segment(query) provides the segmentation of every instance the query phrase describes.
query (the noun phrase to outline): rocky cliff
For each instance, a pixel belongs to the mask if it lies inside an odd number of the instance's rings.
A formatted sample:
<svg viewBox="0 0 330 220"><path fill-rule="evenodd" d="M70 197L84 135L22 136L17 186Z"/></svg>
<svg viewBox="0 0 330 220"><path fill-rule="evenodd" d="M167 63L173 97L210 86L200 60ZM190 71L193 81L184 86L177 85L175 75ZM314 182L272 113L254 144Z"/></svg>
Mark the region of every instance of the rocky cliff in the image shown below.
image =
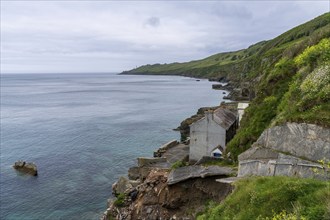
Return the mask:
<svg viewBox="0 0 330 220"><path fill-rule="evenodd" d="M141 219L151 220L158 219L183 219L187 220L192 219L196 219L197 214L205 210L208 201L220 202L232 191L232 186L228 184L216 182L215 179L220 177L217 175L212 177L198 178L190 178L171 185L168 184L168 177L170 172L165 170L153 169L144 181L136 187L131 188L126 190L124 197L120 203L113 201L109 201L109 207L102 218L105 220L113 218L118 219L136 220Z"/></svg>

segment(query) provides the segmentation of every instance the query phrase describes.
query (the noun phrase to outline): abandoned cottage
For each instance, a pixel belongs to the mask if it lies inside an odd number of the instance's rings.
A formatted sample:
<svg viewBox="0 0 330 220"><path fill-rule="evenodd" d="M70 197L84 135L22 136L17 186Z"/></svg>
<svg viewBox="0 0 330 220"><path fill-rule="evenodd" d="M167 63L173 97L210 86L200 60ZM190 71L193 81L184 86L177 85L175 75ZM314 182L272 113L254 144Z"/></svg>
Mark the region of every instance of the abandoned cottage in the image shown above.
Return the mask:
<svg viewBox="0 0 330 220"><path fill-rule="evenodd" d="M226 145L234 136L238 127L238 117L236 113L231 110L221 107L213 111L207 111L204 117L190 125L190 140L189 161L197 161L205 156L213 156L218 157L225 151Z"/></svg>

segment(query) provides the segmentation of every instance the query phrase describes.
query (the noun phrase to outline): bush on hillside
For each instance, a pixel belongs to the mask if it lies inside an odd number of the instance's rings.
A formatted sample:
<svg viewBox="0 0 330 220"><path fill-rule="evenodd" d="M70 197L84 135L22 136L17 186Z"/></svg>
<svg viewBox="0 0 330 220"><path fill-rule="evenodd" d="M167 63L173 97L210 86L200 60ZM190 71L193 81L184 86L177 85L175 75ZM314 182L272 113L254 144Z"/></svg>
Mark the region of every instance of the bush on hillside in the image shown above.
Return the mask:
<svg viewBox="0 0 330 220"><path fill-rule="evenodd" d="M330 38L326 38L322 40L317 44L312 46L304 50L305 51L295 58L295 63L300 67L308 65L313 69L318 65L316 64L322 64L330 61Z"/></svg>

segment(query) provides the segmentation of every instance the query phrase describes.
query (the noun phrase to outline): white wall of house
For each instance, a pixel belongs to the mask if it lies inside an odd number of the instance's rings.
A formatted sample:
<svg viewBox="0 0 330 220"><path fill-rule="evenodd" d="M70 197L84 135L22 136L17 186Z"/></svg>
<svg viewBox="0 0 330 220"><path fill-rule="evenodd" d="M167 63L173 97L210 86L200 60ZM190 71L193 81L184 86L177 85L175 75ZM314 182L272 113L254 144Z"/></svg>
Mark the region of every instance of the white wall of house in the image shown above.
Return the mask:
<svg viewBox="0 0 330 220"><path fill-rule="evenodd" d="M249 103L238 103L238 107L237 108L238 112L239 124L243 116L245 110L249 105Z"/></svg>
<svg viewBox="0 0 330 220"><path fill-rule="evenodd" d="M226 138L226 130L214 121L213 120L213 113L209 112L211 113L206 113L206 117L205 117L194 123L190 127L190 148L189 159L192 161L196 161L200 159L204 156L212 156L212 152L217 146L221 145L225 150Z"/></svg>
<svg viewBox="0 0 330 220"><path fill-rule="evenodd" d="M207 138L206 134L207 124L207 120L205 120L205 118L202 119L194 123L190 126L190 143L189 156L189 160L195 161L199 160L202 156L207 154L206 140Z"/></svg>

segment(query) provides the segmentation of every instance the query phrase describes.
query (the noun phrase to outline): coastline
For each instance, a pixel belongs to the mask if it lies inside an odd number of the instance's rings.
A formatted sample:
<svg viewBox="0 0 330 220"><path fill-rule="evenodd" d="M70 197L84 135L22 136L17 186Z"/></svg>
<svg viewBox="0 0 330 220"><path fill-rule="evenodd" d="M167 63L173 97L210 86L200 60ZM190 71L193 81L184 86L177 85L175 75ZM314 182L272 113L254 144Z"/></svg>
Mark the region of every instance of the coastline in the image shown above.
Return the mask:
<svg viewBox="0 0 330 220"><path fill-rule="evenodd" d="M133 77L102 74L98 75L84 75L46 74L40 79L39 75L12 76L3 80L9 86L4 89L3 128L3 140L13 139L11 143L4 143L2 164L6 175L1 178L3 189L15 190L22 181L32 185L28 188L22 187L20 192L14 195L4 194L3 197L8 204L16 205L15 213L4 204L2 218L9 218L14 214L22 219L26 216L32 219L48 218L52 219L57 217L59 211L63 212L59 217L67 219L77 218L86 219L98 219L105 208L105 202L111 195L111 184L117 180L120 175L125 175L129 167L133 166L137 155L149 156L159 143L163 143L174 138L179 140L179 133L172 130L184 117L193 114L200 102L209 105L217 104L219 95L217 91L211 91L209 82L205 80L198 82L188 78L172 76L166 77L157 77L139 76ZM12 165L17 159L21 159L35 162L38 166L39 179L27 178L17 175L13 170ZM21 109L33 107L38 99L38 114L28 113L27 117L17 117L19 112L9 110L8 101L25 101L27 96L36 101L14 108ZM20 99L14 99L8 89L19 82L21 87L13 93L24 91L25 95ZM23 199L37 201L44 199L47 201L39 206L32 207ZM50 82L55 85L53 93L49 93L44 85ZM7 123L21 122L17 129L11 129ZM196 103L184 99L188 95L195 97ZM30 89L28 83L33 79L37 83ZM36 120L23 124L28 117ZM82 207L80 211L74 212L76 206ZM15 153L15 158L7 157L11 153ZM97 163L85 163L97 159ZM158 118L162 112L169 113ZM61 199L62 195L66 199L64 204ZM52 107L56 100L57 108ZM114 105L115 98L120 100ZM47 100L44 96L39 94L47 94ZM41 135L48 138L39 139ZM15 122L10 118L16 117ZM40 184L33 184L36 180ZM148 87L151 83L155 86ZM63 93L67 98L63 99ZM73 85L63 87L62 85ZM76 192L77 196L72 197Z"/></svg>
<svg viewBox="0 0 330 220"><path fill-rule="evenodd" d="M211 82L215 82L216 83L212 85L212 89L217 90L221 90L229 93L223 98L230 101L248 101L252 100L255 96L255 92L253 87L255 82L240 82L236 79L228 79L226 76L212 77L191 76L187 74L168 73L145 73L141 72L137 73L127 71L124 71L116 75L129 75L136 76L140 75L145 76L178 76L191 78L196 80L197 81L201 79L206 80L206 79ZM202 108L204 107L199 107Z"/></svg>
<svg viewBox="0 0 330 220"><path fill-rule="evenodd" d="M204 200L205 195L215 201L221 202L232 190L232 185L229 183L222 183L214 181L217 179L230 177L236 175L236 171L229 167L218 170L219 166L211 167L216 171L211 171L208 178L205 178L204 162L210 162L210 158L195 164L188 164L189 150L189 139L187 140L185 136L190 124L204 117L204 113L209 110L213 110L219 107L226 102L221 102L219 106L199 108L195 115L183 120L177 128L172 129L181 132L181 141L173 140L161 146L153 153L153 157L149 158L145 158L137 157L137 165L128 169L127 175L119 178L112 186L112 193L116 198L107 200L107 208L100 219L105 220L116 218L117 219L132 219L139 218L143 219L143 213L148 217L152 216L156 219L163 215L164 219L195 219L197 212L192 212L187 215L187 210L181 211L185 205L181 202L179 204L166 204L166 200L159 201L161 191L165 189L165 191L170 193L165 196L168 200L177 200L178 198L168 199L175 196L170 192L175 191L175 194L182 193L182 185L191 184L191 192L188 193L193 194L200 189L193 189L193 185L199 183L201 187L207 185L222 189L217 198L213 195L212 190L206 189L202 189L200 197L200 201L195 203L195 208L199 212L204 210L198 207ZM230 95L234 90L232 86L225 86L219 83L221 87L214 90L222 90L226 92ZM151 204L148 202L137 209L135 207L137 203L144 203L144 196L149 199L158 201ZM186 177L182 177L181 173L178 178L173 180L173 175L178 170L185 173ZM181 195L180 201L184 198L191 200L190 195ZM202 169L193 175L193 170L183 170L191 167L194 170ZM159 192L155 195L149 196L150 192ZM135 216L134 212L141 213ZM235 103L237 100L229 100ZM190 210L193 207L185 207ZM177 189L173 190L173 185ZM203 181L202 185L199 181ZM183 187L186 191L186 186Z"/></svg>

